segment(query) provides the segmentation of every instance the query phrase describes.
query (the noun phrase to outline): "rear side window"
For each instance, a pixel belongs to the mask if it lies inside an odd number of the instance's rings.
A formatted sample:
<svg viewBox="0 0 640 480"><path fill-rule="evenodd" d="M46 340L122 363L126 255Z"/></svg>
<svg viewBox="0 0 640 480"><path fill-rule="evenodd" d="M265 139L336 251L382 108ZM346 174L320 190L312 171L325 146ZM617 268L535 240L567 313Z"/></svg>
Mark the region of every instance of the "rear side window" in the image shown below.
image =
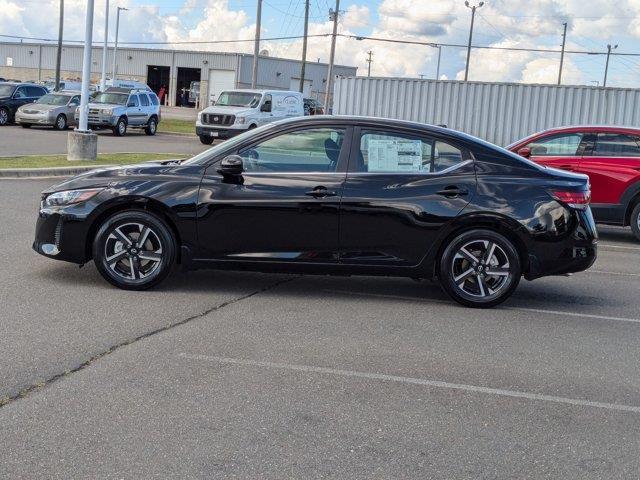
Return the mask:
<svg viewBox="0 0 640 480"><path fill-rule="evenodd" d="M451 144L438 140L408 135L366 130L362 130L359 154L353 170L361 172L378 173L438 173L454 166L463 161L463 154L461 150Z"/></svg>
<svg viewBox="0 0 640 480"><path fill-rule="evenodd" d="M573 133L569 134L560 134L547 137L536 140L526 145L531 149L531 156L574 156L578 155L578 150L582 141L583 135L582 133Z"/></svg>
<svg viewBox="0 0 640 480"><path fill-rule="evenodd" d="M26 87L27 91L27 95L34 98L43 96L46 93L39 87L31 86L27 86L29 87Z"/></svg>
<svg viewBox="0 0 640 480"><path fill-rule="evenodd" d="M140 102L142 106L148 106L149 104L149 100L147 95L145 94L139 94Z"/></svg>
<svg viewBox="0 0 640 480"><path fill-rule="evenodd" d="M155 106L159 105L159 101L158 97L155 94L151 93L149 94L149 98L152 104Z"/></svg>
<svg viewBox="0 0 640 480"><path fill-rule="evenodd" d="M605 133L598 134L595 148L594 155L599 156L628 157L640 157L640 153L639 138L623 134Z"/></svg>

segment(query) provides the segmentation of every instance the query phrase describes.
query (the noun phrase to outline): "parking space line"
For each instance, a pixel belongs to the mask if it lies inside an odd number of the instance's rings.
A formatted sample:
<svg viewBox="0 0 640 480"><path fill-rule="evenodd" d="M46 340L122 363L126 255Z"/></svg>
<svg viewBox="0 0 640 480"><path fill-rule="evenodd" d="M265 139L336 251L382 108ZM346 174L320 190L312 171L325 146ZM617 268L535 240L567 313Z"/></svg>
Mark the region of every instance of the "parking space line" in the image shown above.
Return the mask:
<svg viewBox="0 0 640 480"><path fill-rule="evenodd" d="M594 270L588 270L583 273L588 273L603 274L608 275L625 276L640 277L640 274L638 273L615 272L610 271Z"/></svg>
<svg viewBox="0 0 640 480"><path fill-rule="evenodd" d="M296 364L279 363L235 358L213 356L198 354L178 353L179 357L186 359L213 363L254 367L330 375L341 377L359 378L363 379L417 385L435 388L461 391L506 397L571 405L575 406L590 407L618 411L640 413L640 406L629 405L601 402L521 391L493 388L474 385L451 383L443 381L376 373L372 373Z"/></svg>
<svg viewBox="0 0 640 480"><path fill-rule="evenodd" d="M608 248L620 249L633 250L640 251L640 247L629 246L623 245L613 244L599 243L597 248L603 248L601 247Z"/></svg>
<svg viewBox="0 0 640 480"><path fill-rule="evenodd" d="M494 309L498 311L504 310L546 314L551 315L558 315L602 320L622 322L633 323L640 323L640 319L592 314L554 310L519 307L501 306ZM422 299L415 297L391 295L387 294L378 294L366 292L360 292L333 290L323 290L328 293L336 293L346 295L364 296L402 300L423 303L428 303L447 304L451 306L455 306L450 301L434 299Z"/></svg>

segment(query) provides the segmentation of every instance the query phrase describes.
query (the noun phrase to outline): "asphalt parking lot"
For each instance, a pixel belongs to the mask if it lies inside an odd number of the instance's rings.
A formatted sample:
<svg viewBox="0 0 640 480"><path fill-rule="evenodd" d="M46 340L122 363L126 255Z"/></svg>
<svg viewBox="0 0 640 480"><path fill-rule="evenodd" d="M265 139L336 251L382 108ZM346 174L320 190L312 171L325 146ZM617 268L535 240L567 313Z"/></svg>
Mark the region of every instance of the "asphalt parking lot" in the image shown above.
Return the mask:
<svg viewBox="0 0 640 480"><path fill-rule="evenodd" d="M175 135L160 132L153 136L148 136L142 131L130 130L125 137L115 137L110 130L100 130L96 132L99 136L98 141L98 153L122 153L126 152L171 153L190 155L194 155L205 150L210 147L200 143L196 136ZM27 129L14 125L0 127L0 156L37 155L67 154L67 131L56 131L50 128L38 128L34 127Z"/></svg>
<svg viewBox="0 0 640 480"><path fill-rule="evenodd" d="M628 230L602 227L599 258L592 270L571 276L525 282L503 307L491 310L467 310L448 301L437 285L390 278L340 278L198 271L174 274L159 289L140 293L119 291L103 281L91 263L83 268L46 259L30 250L40 192L55 180L1 180L0 185L0 266L4 276L0 286L1 397L0 478L569 478L592 479L637 478L640 465L640 308L640 246Z"/></svg>

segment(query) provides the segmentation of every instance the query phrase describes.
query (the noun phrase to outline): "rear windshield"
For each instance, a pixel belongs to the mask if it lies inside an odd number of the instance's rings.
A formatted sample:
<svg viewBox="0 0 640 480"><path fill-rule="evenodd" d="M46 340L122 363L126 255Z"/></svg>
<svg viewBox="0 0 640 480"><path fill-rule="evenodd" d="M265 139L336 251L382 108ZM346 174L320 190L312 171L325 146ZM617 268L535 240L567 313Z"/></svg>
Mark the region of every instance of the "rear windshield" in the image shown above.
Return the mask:
<svg viewBox="0 0 640 480"><path fill-rule="evenodd" d="M126 105L128 98L128 94L124 93L113 93L106 92L97 94L92 102L95 103L109 104L113 104Z"/></svg>
<svg viewBox="0 0 640 480"><path fill-rule="evenodd" d="M255 107L258 106L263 95L259 93L243 92L235 92L231 91L229 92L222 92L214 105L219 106Z"/></svg>
<svg viewBox="0 0 640 480"><path fill-rule="evenodd" d="M66 105L70 97L65 95L47 94L40 98L36 103L39 104L50 105L54 105L61 106Z"/></svg>

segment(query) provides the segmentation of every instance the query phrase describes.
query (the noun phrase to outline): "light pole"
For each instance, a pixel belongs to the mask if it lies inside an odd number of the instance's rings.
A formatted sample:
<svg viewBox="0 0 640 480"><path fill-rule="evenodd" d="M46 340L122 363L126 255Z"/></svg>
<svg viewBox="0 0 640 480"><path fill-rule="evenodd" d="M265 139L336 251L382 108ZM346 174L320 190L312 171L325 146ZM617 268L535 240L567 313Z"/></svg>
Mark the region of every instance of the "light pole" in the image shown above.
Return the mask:
<svg viewBox="0 0 640 480"><path fill-rule="evenodd" d="M103 56L102 61L101 84L101 91L104 91L106 87L106 71L108 44L108 35L109 13L109 0L106 0L105 15L105 30L104 35Z"/></svg>
<svg viewBox="0 0 640 480"><path fill-rule="evenodd" d="M117 56L118 36L119 30L119 23L120 11L125 11L129 9L122 7L117 7L116 26L115 35L115 39L113 55L112 79L112 86L115 86L115 83L117 72L116 70L117 66L116 60Z"/></svg>
<svg viewBox="0 0 640 480"><path fill-rule="evenodd" d="M64 0L59 0L59 22L58 41L56 57L55 84L55 91L58 91L60 86L61 66L61 60L62 46L63 36L64 4Z"/></svg>
<svg viewBox="0 0 640 480"><path fill-rule="evenodd" d="M261 27L262 5L262 0L258 0L257 5L256 23L256 27L254 45L254 53L252 71L252 77L251 88L253 89L257 88L258 72L259 49L260 43Z"/></svg>
<svg viewBox="0 0 640 480"><path fill-rule="evenodd" d="M565 49L566 42L567 26L567 22L563 23L564 28L563 35L562 47L560 61L558 80L557 84L559 85L561 84L562 74L563 65Z"/></svg>
<svg viewBox="0 0 640 480"><path fill-rule="evenodd" d="M325 102L325 113L331 113L331 97L333 90L333 73L335 57L335 51L339 16L340 12L340 0L336 0L336 6L335 11L330 8L329 15L330 19L333 23L333 26L331 40L330 54L327 77L326 83Z"/></svg>
<svg viewBox="0 0 640 480"><path fill-rule="evenodd" d="M436 74L436 80L439 80L440 72L441 52L442 45L437 45L438 53L437 65Z"/></svg>
<svg viewBox="0 0 640 480"><path fill-rule="evenodd" d="M606 87L607 83L607 79L609 63L611 53L612 49L617 49L618 47L618 43L613 46L609 43L607 46L607 52L605 69L604 76L603 87Z"/></svg>
<svg viewBox="0 0 640 480"><path fill-rule="evenodd" d="M466 81L468 80L468 76L470 57L472 41L473 30L476 10L484 5L484 2L482 1L477 5L470 5L469 1L465 0L465 6L471 9L472 13L467 51L466 63L464 80Z"/></svg>

